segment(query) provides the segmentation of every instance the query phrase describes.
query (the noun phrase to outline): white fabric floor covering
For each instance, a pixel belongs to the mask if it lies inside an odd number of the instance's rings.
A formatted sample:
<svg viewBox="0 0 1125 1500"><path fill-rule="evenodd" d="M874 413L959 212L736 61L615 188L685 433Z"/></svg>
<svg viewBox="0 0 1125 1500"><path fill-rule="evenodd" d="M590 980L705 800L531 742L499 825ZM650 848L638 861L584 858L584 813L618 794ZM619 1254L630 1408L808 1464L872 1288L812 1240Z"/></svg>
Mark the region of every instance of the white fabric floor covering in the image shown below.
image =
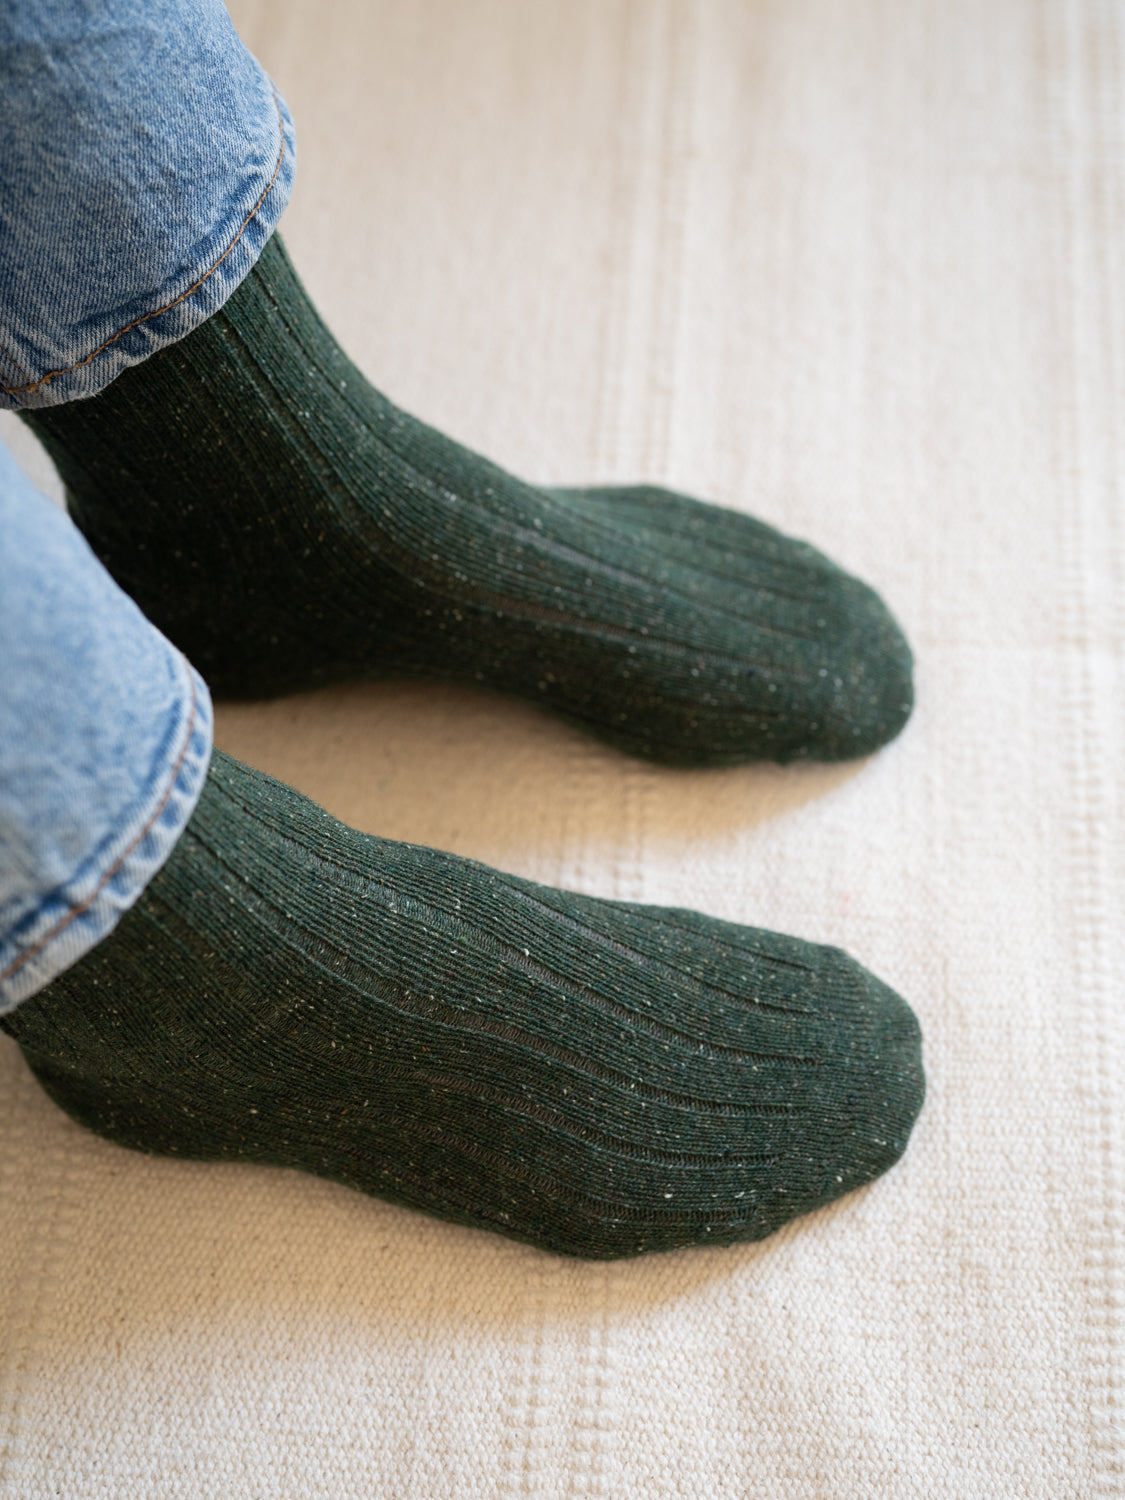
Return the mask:
<svg viewBox="0 0 1125 1500"><path fill-rule="evenodd" d="M371 376L404 405L527 476L556 482L652 478L749 511L811 540L882 590L917 649L918 711L897 744L847 768L674 773L629 762L524 707L466 690L376 685L219 712L219 742L366 829L467 853L521 874L607 896L673 902L844 946L913 1001L925 1030L930 1097L903 1162L877 1183L758 1245L604 1265L573 1263L416 1215L291 1172L149 1160L88 1136L45 1100L8 1040L0 1048L0 1495L71 1500L443 1500L447 1497L714 1497L718 1500L957 1500L1124 1495L1122 1299L1125 534L1122 495L1125 400L1125 10L1110 0L425 0L239 0L234 18L293 106L300 135L300 181L282 232L324 314Z"/></svg>

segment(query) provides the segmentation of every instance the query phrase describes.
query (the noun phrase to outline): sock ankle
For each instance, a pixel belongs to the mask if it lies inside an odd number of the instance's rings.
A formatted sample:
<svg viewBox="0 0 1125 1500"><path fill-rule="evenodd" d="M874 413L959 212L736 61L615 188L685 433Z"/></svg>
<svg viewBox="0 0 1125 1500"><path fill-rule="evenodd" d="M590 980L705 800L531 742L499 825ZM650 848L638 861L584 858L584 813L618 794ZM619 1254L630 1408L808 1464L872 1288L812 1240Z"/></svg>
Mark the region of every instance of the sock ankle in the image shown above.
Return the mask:
<svg viewBox="0 0 1125 1500"><path fill-rule="evenodd" d="M901 632L876 594L809 547L745 516L654 488L559 490L529 486L403 413L372 388L320 321L276 236L223 309L181 341L127 371L95 398L24 413L61 470L73 516L115 578L197 665L218 696L262 697L347 678L408 675L461 679L527 697L629 752L681 764L722 764L757 758L834 760L870 752L898 732L912 707L911 656Z"/></svg>

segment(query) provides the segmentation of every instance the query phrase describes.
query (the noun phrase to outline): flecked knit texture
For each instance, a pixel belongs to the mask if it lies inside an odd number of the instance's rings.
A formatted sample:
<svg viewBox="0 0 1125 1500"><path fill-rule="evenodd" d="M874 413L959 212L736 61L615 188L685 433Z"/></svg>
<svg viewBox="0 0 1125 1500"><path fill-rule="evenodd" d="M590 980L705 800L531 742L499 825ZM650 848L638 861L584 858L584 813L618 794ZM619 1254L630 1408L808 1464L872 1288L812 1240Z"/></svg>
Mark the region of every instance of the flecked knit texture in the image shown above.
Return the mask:
<svg viewBox="0 0 1125 1500"><path fill-rule="evenodd" d="M911 657L905 639L877 595L812 549L752 519L655 488L549 490L525 484L403 413L372 388L319 319L276 236L226 306L187 338L128 371L96 398L25 415L57 463L68 488L71 513L115 578L195 664L218 696L261 697L346 678L402 674L472 680L534 700L629 752L679 764L723 764L758 758L835 760L868 753L899 732L912 706Z"/></svg>
<svg viewBox="0 0 1125 1500"><path fill-rule="evenodd" d="M170 860L112 934L81 962L2 1020L51 1096L79 1121L112 1140L149 1152L295 1166L460 1223L492 1229L560 1253L598 1258L758 1238L882 1173L901 1154L924 1095L918 1023L902 999L841 952L682 910L620 904L553 890L457 857L352 831L291 789L217 752L201 802Z"/></svg>

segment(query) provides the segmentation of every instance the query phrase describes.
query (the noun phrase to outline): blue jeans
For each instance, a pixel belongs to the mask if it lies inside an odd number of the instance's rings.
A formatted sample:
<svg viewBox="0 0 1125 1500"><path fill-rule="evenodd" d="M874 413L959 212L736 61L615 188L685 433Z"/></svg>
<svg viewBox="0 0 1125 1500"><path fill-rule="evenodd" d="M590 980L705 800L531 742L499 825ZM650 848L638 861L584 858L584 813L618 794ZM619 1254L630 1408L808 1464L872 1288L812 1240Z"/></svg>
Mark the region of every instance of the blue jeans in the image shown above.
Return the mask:
<svg viewBox="0 0 1125 1500"><path fill-rule="evenodd" d="M221 306L249 270L288 201L295 165L295 136L287 108L214 0L0 0L0 404L19 409L93 396L125 368L185 335ZM35 993L107 934L169 855L201 792L211 749L211 701L199 675L111 580L70 521L34 489L0 446L0 1014Z"/></svg>

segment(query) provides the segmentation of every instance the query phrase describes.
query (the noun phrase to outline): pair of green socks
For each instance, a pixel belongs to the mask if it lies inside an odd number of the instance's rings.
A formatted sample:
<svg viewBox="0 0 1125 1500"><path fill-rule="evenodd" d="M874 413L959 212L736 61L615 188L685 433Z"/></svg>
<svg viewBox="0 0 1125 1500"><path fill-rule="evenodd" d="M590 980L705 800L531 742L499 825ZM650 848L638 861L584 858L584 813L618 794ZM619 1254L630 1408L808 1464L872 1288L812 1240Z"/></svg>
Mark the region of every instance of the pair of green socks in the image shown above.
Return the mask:
<svg viewBox="0 0 1125 1500"><path fill-rule="evenodd" d="M392 1200L567 1254L603 1258L756 1238L882 1173L902 1152L924 1092L917 1020L898 996L840 952L677 909L640 907L550 890L453 856L356 833L292 790L216 752L199 805L167 863L103 943L3 1020L51 1096L80 1122L125 1145L178 1156L294 1165ZM911 707L911 654L877 595L814 551L748 518L656 489L547 490L524 484L400 412L370 387L317 317L276 236L224 308L186 338L125 373L96 398L26 414L66 481L70 512L115 578L198 666L217 696L267 696L338 679L404 674L470 680L527 697L628 752L684 766L866 754L898 732Z"/></svg>

